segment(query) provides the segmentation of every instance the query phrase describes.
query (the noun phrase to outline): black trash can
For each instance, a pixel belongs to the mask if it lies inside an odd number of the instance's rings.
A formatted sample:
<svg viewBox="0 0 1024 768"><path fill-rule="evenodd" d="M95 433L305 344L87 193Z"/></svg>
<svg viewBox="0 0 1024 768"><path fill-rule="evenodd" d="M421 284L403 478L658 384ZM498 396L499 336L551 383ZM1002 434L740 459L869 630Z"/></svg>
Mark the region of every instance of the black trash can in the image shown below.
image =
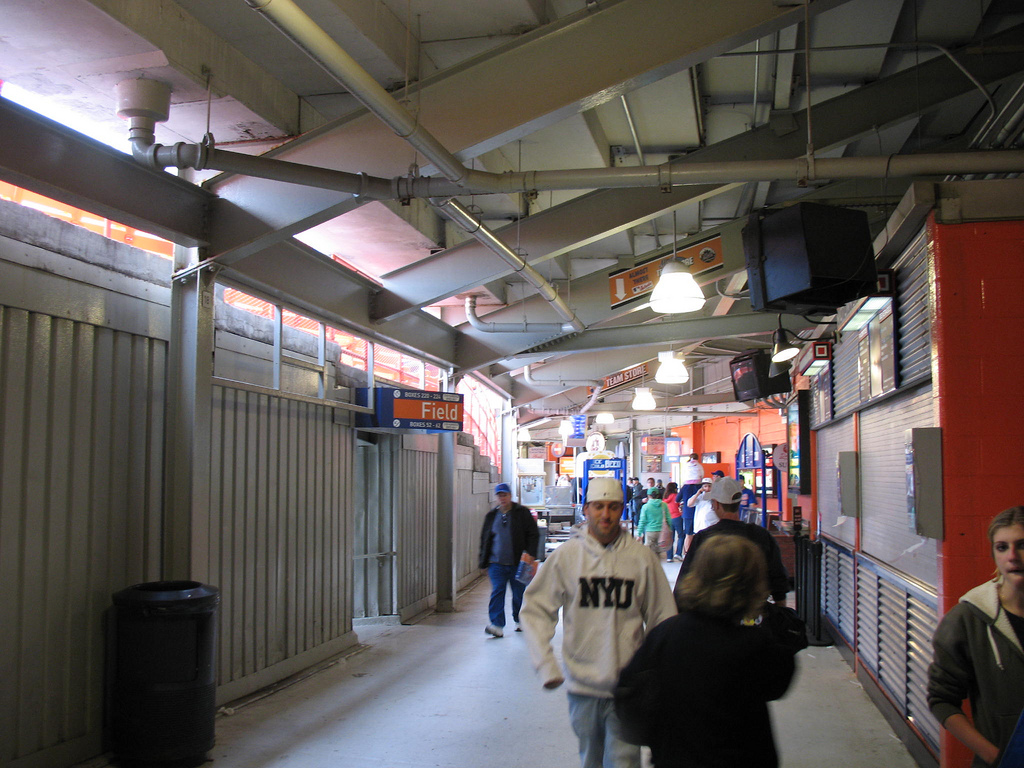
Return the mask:
<svg viewBox="0 0 1024 768"><path fill-rule="evenodd" d="M139 584L113 594L113 621L109 635L108 722L109 747L122 764L152 764L199 765L214 745L216 629L216 611L219 600L218 588L193 581L163 581Z"/></svg>

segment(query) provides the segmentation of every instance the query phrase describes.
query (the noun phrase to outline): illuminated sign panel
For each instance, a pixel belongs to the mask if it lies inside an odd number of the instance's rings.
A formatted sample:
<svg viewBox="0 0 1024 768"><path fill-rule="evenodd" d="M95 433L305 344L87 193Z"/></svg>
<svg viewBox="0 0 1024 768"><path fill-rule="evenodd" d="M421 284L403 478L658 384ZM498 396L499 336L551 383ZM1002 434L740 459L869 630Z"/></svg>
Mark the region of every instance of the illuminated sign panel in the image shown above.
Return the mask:
<svg viewBox="0 0 1024 768"><path fill-rule="evenodd" d="M390 387L377 387L373 390L373 405L375 410L374 414L358 414L357 426L400 429L422 429L436 431L461 431L463 426L463 395L454 393L401 389ZM367 390L363 387L360 391L365 399Z"/></svg>

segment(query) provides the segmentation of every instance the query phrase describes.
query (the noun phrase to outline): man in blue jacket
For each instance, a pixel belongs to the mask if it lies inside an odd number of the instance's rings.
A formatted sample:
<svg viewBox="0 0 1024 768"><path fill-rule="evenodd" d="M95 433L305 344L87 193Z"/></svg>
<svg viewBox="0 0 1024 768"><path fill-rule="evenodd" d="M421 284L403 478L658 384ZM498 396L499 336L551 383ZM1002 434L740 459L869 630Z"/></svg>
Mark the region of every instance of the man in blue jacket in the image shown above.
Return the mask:
<svg viewBox="0 0 1024 768"><path fill-rule="evenodd" d="M485 627L485 632L495 638L504 637L506 589L510 585L512 594L512 617L518 632L520 610L526 585L514 578L520 561L534 564L539 537L537 524L530 510L522 505L512 501L510 486L500 482L495 488L495 494L498 504L486 514L482 527L479 560L479 568L487 570L492 586L488 610L490 623Z"/></svg>

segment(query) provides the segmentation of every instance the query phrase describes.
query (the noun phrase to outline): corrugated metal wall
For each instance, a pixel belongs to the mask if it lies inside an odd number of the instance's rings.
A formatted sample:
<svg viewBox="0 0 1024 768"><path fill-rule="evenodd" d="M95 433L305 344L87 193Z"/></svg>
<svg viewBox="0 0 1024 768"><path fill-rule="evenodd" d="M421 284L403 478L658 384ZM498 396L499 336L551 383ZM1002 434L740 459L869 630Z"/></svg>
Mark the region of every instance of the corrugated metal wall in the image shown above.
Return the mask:
<svg viewBox="0 0 1024 768"><path fill-rule="evenodd" d="M933 586L937 584L937 541L923 538L912 531L908 520L906 490L905 433L910 428L934 426L932 389L929 383L864 410L860 419L860 480L862 511L861 528L861 550L897 570Z"/></svg>
<svg viewBox="0 0 1024 768"><path fill-rule="evenodd" d="M917 535L911 530L906 507L905 430L935 426L931 372L927 241L923 231L895 262L897 289L897 350L901 389L869 403L861 383L858 334L851 334L834 350L835 414L841 418L817 430L817 469L820 530L826 536L822 564L822 611L856 653L861 662L885 692L899 714L932 750L937 752L940 727L928 710L924 694L931 655L931 639L937 624L937 542ZM853 451L856 445L859 455L860 520L848 519L839 525L835 457L839 451ZM857 409L859 415L842 418Z"/></svg>
<svg viewBox="0 0 1024 768"><path fill-rule="evenodd" d="M822 566L821 605L823 613L852 647L855 642L855 631L857 619L856 571L852 551L825 539L823 553Z"/></svg>
<svg viewBox="0 0 1024 768"><path fill-rule="evenodd" d="M394 443L391 498L395 508L396 536L397 540L398 612L403 621L433 606L436 599L437 582L436 543L437 517L437 450L435 441L432 449L426 449L429 444L419 440L404 441L399 438Z"/></svg>
<svg viewBox="0 0 1024 768"><path fill-rule="evenodd" d="M940 725L931 714L926 702L927 670L932 658L931 640L937 626L937 599L934 592L904 579L860 555L858 559L858 599L857 652L863 664L887 691L891 700L903 716L908 719L934 750L938 750Z"/></svg>
<svg viewBox="0 0 1024 768"><path fill-rule="evenodd" d="M899 340L899 364L901 385L908 385L931 376L930 295L930 274L926 230L923 229L895 263L897 299L897 317Z"/></svg>
<svg viewBox="0 0 1024 768"><path fill-rule="evenodd" d="M159 575L166 342L18 309L0 307L0 578L5 587L0 614L0 763L33 755L23 764L46 766L68 761L50 757L47 750L62 744L62 755L94 755L100 747L103 657L103 616L113 592Z"/></svg>
<svg viewBox="0 0 1024 768"><path fill-rule="evenodd" d="M213 390L210 507L208 538L209 582L221 588L218 697L222 701L243 695L283 676L272 669L286 660L307 665L335 654L357 641L351 633L351 536L354 435L352 428L334 423L331 407L217 386Z"/></svg>
<svg viewBox="0 0 1024 768"><path fill-rule="evenodd" d="M492 492L494 485L489 469L490 461L485 457L481 457L476 447L457 445L455 496L456 501L455 542L456 584L461 587L467 584L480 573L479 565L479 548L481 527L486 513L495 504ZM459 438L473 440L467 435Z"/></svg>

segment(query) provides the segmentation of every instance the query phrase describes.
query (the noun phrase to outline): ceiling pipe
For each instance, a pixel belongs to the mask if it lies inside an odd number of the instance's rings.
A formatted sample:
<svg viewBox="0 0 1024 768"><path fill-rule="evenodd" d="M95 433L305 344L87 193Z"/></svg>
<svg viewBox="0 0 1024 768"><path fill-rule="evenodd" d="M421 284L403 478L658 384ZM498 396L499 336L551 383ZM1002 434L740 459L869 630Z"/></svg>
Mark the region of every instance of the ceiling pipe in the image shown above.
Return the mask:
<svg viewBox="0 0 1024 768"><path fill-rule="evenodd" d="M513 193L537 190L559 190L657 187L666 190L678 185L790 180L877 178L1012 173L1024 171L1024 150L977 150L972 152L874 157L815 158L812 166L806 156L792 159L703 163L687 162L681 165L649 166L521 172L501 174L473 173L495 178L496 184L485 187L463 187L449 180L426 177L399 177L388 179L338 171L216 149L210 137L199 144L178 143L172 146L155 145L154 123L167 120L171 89L159 81L137 78L118 83L118 115L130 121L130 139L135 159L156 170L168 167L218 170L338 191L373 199L405 199L411 197L448 197L461 194ZM471 215L472 229L491 242L501 242ZM522 260L513 254L518 270Z"/></svg>
<svg viewBox="0 0 1024 768"><path fill-rule="evenodd" d="M532 377L531 373L530 366L526 365L523 370L523 381L533 386L552 386L571 387L588 386L598 388L603 388L604 381L600 380L576 379L566 379L560 378L552 380L537 380Z"/></svg>
<svg viewBox="0 0 1024 768"><path fill-rule="evenodd" d="M677 416L744 417L757 416L758 410L747 410L727 411L693 410L689 411L669 411L669 415ZM547 416L569 416L578 412L573 408L557 409L534 408L522 405L520 409L532 415ZM618 418L625 418L638 415L637 413L626 407L618 410L603 408L597 412L611 413ZM665 416L663 411L658 412L650 412L646 415L653 417ZM550 429L556 429L553 425Z"/></svg>
<svg viewBox="0 0 1024 768"><path fill-rule="evenodd" d="M563 326L559 326L559 332L582 332L586 327L567 305L550 282L519 255L513 251L456 200L455 199L431 200L436 209L459 226L507 263L528 282L536 288L541 295L567 323Z"/></svg>
<svg viewBox="0 0 1024 768"><path fill-rule="evenodd" d="M419 123L418 119L396 100L319 26L291 0L245 0L246 4L265 18L341 84L372 113L421 153L450 181L463 185L472 180L483 183L490 174L468 169Z"/></svg>
<svg viewBox="0 0 1024 768"><path fill-rule="evenodd" d="M534 412L544 416L568 416L572 414L585 414L596 404L604 387L604 381L580 379L580 380L565 379L557 381L539 381L529 376L529 366L524 366L522 370L522 380L528 384L544 386L546 384L556 384L560 386L585 387L593 387L594 391L590 393L590 397L579 410L571 409L555 409L558 413L544 411Z"/></svg>
<svg viewBox="0 0 1024 768"><path fill-rule="evenodd" d="M516 172L497 175L499 188L464 188L443 179L428 177L397 177L390 179L344 172L216 149L211 143L163 145L154 144L151 137L131 137L134 158L155 170L171 167L221 171L343 192L368 199L397 200L412 198L443 198L456 195L573 190L658 187L667 191L674 186L755 182L832 180L1013 173L1024 171L1024 150L977 150L972 152L868 157L815 158L813 172L805 157L778 160L736 161L674 165Z"/></svg>
<svg viewBox="0 0 1024 768"><path fill-rule="evenodd" d="M447 181L428 177L397 178L399 197L443 197L465 194L509 193L547 190L604 189L623 187L659 187L668 191L674 185L760 181L900 177L904 176L1018 172L1024 169L1024 152L988 153L963 153L932 155L821 159L807 156L792 160L694 164L673 168L671 163L654 167L581 169L565 171L538 171L498 174L468 169L418 122L416 118L376 82L363 68L291 0L244 0L296 44L350 91L363 105L434 164Z"/></svg>
<svg viewBox="0 0 1024 768"><path fill-rule="evenodd" d="M569 333L577 330L569 323L544 323L524 321L520 323L505 322L505 323L483 321L476 313L477 297L473 295L465 297L465 309L467 320L470 326L479 331L487 333L510 333L514 332L523 333L537 332L542 333Z"/></svg>

